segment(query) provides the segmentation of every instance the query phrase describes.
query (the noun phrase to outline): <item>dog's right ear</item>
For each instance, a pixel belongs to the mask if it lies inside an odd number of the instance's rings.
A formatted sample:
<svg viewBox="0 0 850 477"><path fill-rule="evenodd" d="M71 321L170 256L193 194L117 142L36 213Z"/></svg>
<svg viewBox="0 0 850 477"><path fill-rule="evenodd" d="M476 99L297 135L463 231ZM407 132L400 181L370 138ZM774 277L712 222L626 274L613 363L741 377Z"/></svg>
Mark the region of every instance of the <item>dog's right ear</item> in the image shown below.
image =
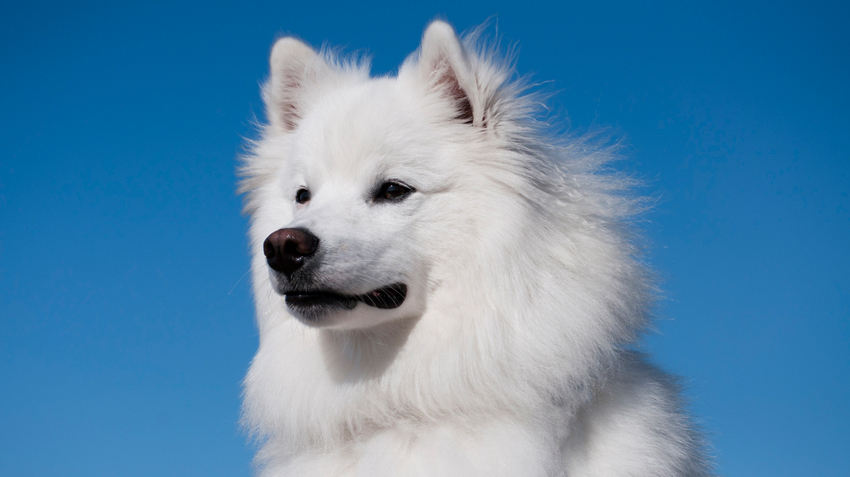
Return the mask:
<svg viewBox="0 0 850 477"><path fill-rule="evenodd" d="M268 119L272 125L280 128L288 132L294 130L303 117L307 92L310 86L316 83L325 76L331 73L331 69L324 59L309 46L293 37L285 37L278 40L273 47L270 59L270 77L263 90L263 97L266 107Z"/></svg>

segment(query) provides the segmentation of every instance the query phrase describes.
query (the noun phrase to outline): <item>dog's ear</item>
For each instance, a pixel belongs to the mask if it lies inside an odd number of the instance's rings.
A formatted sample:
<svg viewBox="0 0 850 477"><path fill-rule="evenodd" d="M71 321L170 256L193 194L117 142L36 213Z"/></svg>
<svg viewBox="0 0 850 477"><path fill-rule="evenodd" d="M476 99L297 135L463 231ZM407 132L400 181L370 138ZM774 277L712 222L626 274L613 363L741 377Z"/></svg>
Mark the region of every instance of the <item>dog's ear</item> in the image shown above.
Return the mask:
<svg viewBox="0 0 850 477"><path fill-rule="evenodd" d="M475 79L465 51L452 27L443 21L437 20L430 24L424 33L420 49L419 62L420 73L430 88L435 88L445 95L455 104L458 119L469 124L482 124L482 112L474 110Z"/></svg>
<svg viewBox="0 0 850 477"><path fill-rule="evenodd" d="M299 40L291 37L285 37L278 40L273 47L270 59L270 77L263 90L263 97L266 107L268 119L272 125L287 131L293 131L303 117L308 87L313 85L332 72L331 68L320 55L315 52L312 48Z"/></svg>

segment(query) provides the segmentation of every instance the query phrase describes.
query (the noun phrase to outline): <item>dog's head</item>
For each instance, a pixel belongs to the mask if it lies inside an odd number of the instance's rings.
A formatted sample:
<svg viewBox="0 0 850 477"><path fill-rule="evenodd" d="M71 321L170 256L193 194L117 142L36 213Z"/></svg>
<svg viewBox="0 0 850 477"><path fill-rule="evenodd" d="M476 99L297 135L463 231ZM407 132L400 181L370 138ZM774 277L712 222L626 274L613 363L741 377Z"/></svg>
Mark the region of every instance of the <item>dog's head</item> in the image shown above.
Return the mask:
<svg viewBox="0 0 850 477"><path fill-rule="evenodd" d="M397 77L370 78L367 71L355 65L340 64L293 38L281 38L272 49L270 78L263 91L269 123L257 152L264 162L249 165L248 180L262 178L262 186L246 186L251 193L255 266L265 268L271 290L284 298L286 308L304 323L317 327L360 328L422 314L429 290L435 287L434 265L461 253L458 241L469 240L469 210L493 207L484 198L481 174L470 173L470 164L487 152L487 107L463 48L450 25L435 21L425 33L420 51L403 64Z"/></svg>

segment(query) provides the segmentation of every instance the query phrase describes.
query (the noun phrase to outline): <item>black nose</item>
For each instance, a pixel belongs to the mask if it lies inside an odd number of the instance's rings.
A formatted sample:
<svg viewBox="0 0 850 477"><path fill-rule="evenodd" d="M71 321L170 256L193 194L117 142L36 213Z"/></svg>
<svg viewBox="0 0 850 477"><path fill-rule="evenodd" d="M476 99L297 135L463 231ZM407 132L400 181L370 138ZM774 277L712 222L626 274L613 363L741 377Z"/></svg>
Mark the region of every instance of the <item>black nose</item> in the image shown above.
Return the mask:
<svg viewBox="0 0 850 477"><path fill-rule="evenodd" d="M288 277L300 268L315 253L320 240L308 230L300 228L286 228L278 230L267 237L263 244L263 250L269 266L273 269L284 274Z"/></svg>

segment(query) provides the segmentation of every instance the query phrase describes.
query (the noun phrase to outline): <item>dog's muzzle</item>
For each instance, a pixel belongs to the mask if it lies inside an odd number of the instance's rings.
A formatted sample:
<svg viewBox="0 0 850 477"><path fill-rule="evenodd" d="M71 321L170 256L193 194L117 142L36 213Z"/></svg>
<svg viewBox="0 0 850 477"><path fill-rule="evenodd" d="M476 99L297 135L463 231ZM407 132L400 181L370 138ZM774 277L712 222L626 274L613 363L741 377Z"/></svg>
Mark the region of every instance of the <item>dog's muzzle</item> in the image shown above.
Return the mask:
<svg viewBox="0 0 850 477"><path fill-rule="evenodd" d="M281 294L285 295L287 306L298 311L313 311L323 308L332 308L353 309L358 302L380 309L391 309L400 307L407 296L407 286L402 283L394 283L363 294L351 295L332 290L288 289ZM293 274L300 269L315 256L319 245L319 238L305 228L284 228L271 233L263 243L263 250L269 267L285 276L290 281Z"/></svg>

